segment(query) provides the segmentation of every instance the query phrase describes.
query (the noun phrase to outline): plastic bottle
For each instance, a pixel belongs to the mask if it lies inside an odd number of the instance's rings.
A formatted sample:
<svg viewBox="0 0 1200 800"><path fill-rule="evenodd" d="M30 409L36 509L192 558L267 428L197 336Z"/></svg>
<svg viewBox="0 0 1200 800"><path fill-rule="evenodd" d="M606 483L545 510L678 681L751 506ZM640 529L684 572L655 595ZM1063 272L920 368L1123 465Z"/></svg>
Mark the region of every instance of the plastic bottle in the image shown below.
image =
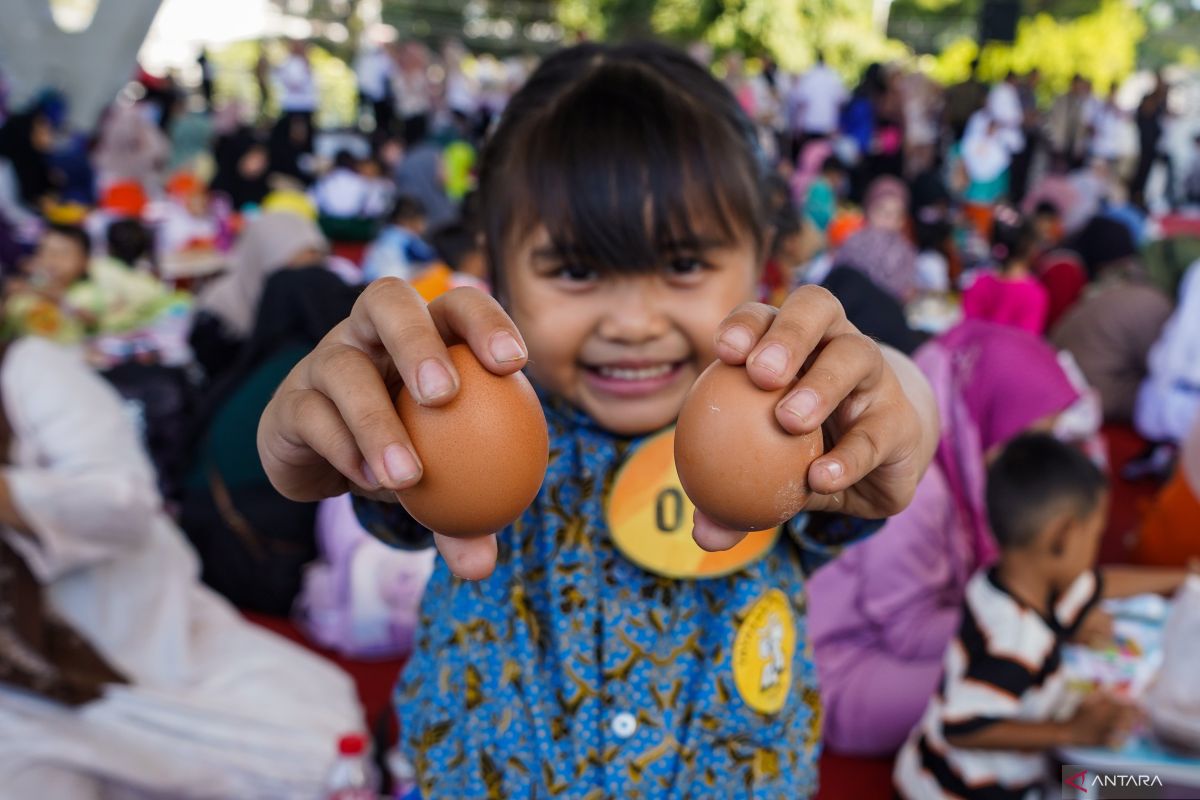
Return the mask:
<svg viewBox="0 0 1200 800"><path fill-rule="evenodd" d="M395 800L421 800L415 767L401 751L394 749L387 755L387 765L392 778L393 789L392 796Z"/></svg>
<svg viewBox="0 0 1200 800"><path fill-rule="evenodd" d="M378 800L378 780L367 754L367 740L365 736L356 733L342 736L338 742L338 756L331 769L325 785L325 800Z"/></svg>

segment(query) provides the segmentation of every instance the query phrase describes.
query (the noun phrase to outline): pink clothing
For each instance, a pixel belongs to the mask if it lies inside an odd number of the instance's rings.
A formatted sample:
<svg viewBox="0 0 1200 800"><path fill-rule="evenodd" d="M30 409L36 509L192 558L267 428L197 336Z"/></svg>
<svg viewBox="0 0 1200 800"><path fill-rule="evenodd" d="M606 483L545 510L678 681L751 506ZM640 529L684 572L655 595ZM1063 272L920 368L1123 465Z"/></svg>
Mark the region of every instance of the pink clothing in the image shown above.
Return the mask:
<svg viewBox="0 0 1200 800"><path fill-rule="evenodd" d="M935 460L922 480L910 507L890 520L877 535L851 548L815 574L809 583L809 625L825 710L824 738L830 748L843 753L881 755L896 751L919 718L941 675L943 653L956 631L965 585L975 571L993 562L997 553L984 512L985 454L1043 418L1067 409L1080 397L1058 363L1057 353L1041 340L1022 331L979 321L966 321L919 350L914 359L930 381L939 405L943 432Z"/></svg>
<svg viewBox="0 0 1200 800"><path fill-rule="evenodd" d="M963 310L965 319L977 319L1014 327L1039 335L1044 331L1049 308L1049 295L1044 285L1032 276L1010 279L991 273L985 273L977 278L965 291L963 297Z"/></svg>

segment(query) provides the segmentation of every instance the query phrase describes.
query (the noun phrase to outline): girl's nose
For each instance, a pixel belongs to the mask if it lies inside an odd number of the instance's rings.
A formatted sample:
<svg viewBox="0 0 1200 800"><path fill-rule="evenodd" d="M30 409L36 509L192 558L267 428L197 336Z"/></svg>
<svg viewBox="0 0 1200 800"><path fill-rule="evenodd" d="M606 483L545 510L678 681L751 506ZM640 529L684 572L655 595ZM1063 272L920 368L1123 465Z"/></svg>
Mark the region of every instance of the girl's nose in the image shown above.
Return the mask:
<svg viewBox="0 0 1200 800"><path fill-rule="evenodd" d="M614 287L607 311L602 318L598 330L602 338L626 344L636 344L653 340L666 334L670 328L670 318L656 297L652 286L647 285L650 281L635 279L627 281L622 281L618 287Z"/></svg>

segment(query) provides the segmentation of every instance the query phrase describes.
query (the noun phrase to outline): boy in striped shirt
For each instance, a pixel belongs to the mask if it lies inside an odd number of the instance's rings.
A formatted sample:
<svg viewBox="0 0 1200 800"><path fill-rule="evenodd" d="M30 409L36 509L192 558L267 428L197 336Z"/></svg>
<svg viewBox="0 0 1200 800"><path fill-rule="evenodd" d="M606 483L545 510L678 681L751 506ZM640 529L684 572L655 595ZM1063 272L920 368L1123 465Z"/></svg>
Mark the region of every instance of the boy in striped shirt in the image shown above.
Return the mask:
<svg viewBox="0 0 1200 800"><path fill-rule="evenodd" d="M1109 569L1102 575L1092 569L1105 525L1108 499L1105 476L1079 451L1044 434L1027 434L1011 442L989 469L987 495L989 522L1002 552L998 563L968 582L959 633L947 650L942 685L898 756L894 777L898 794L906 800L945 798L1040 798L1045 776L1044 753L1061 746L1115 746L1137 719L1136 708L1104 692L1094 692L1071 713L1062 713L1069 698L1061 663L1062 645L1105 618L1095 606L1101 598L1173 590L1187 575L1181 570Z"/></svg>

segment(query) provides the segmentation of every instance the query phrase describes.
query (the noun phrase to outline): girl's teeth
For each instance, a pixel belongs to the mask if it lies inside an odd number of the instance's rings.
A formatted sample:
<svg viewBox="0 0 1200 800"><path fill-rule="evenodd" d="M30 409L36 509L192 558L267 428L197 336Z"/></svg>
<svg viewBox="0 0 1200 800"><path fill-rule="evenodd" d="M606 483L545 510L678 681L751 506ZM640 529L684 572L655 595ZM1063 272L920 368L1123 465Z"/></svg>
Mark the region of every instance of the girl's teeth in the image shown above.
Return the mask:
<svg viewBox="0 0 1200 800"><path fill-rule="evenodd" d="M652 379L662 377L669 373L673 367L669 363L661 366L632 369L599 366L598 371L602 376L618 380L635 381Z"/></svg>

